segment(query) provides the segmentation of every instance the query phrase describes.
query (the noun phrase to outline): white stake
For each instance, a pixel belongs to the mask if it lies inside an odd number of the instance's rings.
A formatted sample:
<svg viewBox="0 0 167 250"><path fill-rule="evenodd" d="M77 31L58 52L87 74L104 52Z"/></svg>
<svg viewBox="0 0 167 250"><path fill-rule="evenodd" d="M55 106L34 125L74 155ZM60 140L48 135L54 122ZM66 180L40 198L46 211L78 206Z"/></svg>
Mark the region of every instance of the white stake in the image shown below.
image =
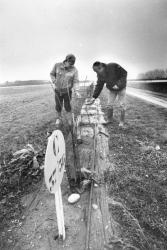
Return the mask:
<svg viewBox="0 0 167 250"><path fill-rule="evenodd" d="M62 202L62 198L61 187L59 187L59 188L55 194L55 203L56 207L57 221L58 226L59 238L63 237L62 238L64 241L65 239L65 233L64 218L63 206Z"/></svg>
<svg viewBox="0 0 167 250"><path fill-rule="evenodd" d="M63 177L65 166L66 153L65 148L65 141L62 132L59 130L55 130L49 138L45 156L45 162L44 173L46 185L50 193L54 193L55 195L55 202L57 219L58 231L59 238L61 238L65 241L65 229L64 220L63 205L62 201L61 184Z"/></svg>

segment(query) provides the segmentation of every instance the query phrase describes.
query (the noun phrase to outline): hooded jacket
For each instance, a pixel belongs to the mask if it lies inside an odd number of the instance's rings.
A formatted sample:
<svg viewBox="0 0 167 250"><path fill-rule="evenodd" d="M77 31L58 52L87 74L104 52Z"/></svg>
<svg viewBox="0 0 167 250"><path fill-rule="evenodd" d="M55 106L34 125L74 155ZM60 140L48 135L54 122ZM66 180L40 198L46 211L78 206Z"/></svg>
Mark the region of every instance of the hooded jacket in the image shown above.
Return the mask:
<svg viewBox="0 0 167 250"><path fill-rule="evenodd" d="M104 68L105 68L104 73L104 75L102 76L98 74L97 75L97 84L94 91L93 97L96 98L99 96L102 90L105 83L107 88L112 91L118 91L123 89L126 87L127 79L127 71L118 64L116 63L110 63L108 64L103 64Z"/></svg>
<svg viewBox="0 0 167 250"><path fill-rule="evenodd" d="M64 63L56 63L53 68L50 74L52 81L55 85L55 89L59 91L64 92L68 90L71 90L73 87L78 81L78 73L77 69L73 66L71 66L68 68L65 67Z"/></svg>

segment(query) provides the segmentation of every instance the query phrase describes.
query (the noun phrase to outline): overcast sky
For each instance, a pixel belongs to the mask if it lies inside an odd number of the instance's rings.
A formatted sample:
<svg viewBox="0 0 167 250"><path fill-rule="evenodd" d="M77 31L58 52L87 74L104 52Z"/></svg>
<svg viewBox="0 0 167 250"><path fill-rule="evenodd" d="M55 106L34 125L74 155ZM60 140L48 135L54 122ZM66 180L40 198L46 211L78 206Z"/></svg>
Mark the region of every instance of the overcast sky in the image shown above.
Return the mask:
<svg viewBox="0 0 167 250"><path fill-rule="evenodd" d="M0 0L0 82L9 80L30 79L49 79L49 73L55 62L62 61L67 53L73 53L77 56L76 66L79 71L80 78L83 79L87 74L89 78L96 78L92 70L92 63L97 60L108 62L116 62L120 64L128 70L130 78L135 77L138 73L155 68L167 68L167 0Z"/></svg>

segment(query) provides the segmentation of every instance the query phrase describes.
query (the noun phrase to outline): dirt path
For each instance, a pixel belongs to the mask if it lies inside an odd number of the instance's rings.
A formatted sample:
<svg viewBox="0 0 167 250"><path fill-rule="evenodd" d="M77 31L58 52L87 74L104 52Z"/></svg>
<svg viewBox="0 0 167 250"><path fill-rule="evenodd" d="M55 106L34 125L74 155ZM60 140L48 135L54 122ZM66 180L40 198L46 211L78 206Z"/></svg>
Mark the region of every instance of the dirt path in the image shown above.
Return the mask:
<svg viewBox="0 0 167 250"><path fill-rule="evenodd" d="M67 203L69 192L67 179L65 174L62 186L63 194L63 202L65 215L66 239L63 243L54 239L57 234L57 224L55 210L55 205L54 196L49 194L45 187L44 182L37 192L34 200L34 195L30 195L30 197L24 197L23 204L27 208L24 214L25 220L22 226L17 231L16 229L15 237L18 241L14 249L21 249L25 250L32 249L40 250L53 249L71 249L76 250L81 249L85 249L89 201L89 192L87 191L82 194L79 202L73 206ZM91 108L90 113L95 111L94 115L87 114L86 108L83 108L80 118L81 127L77 128L80 130L80 135L84 142L77 147L80 153L80 162L81 166L89 169L96 166L95 171L100 175L97 177L101 178L102 183L97 187L92 198L93 205L91 207L92 222L90 225L89 245L90 249L99 250L104 249L104 245L109 244L111 237L116 237L116 232L110 222L110 216L108 208L108 203L107 188L102 179L108 169L112 168L109 161L108 154L108 133L106 137L105 130L102 130L102 124L99 122L104 122L104 118L98 100L97 101L96 106ZM67 156L66 163L73 165L73 154L71 148L70 134L66 139ZM99 123L100 128L96 131L96 138L98 146L94 143L94 139L90 136L90 132L94 134L94 123ZM98 159L95 164L95 157L94 152L98 151L96 157ZM92 208L94 204L97 208Z"/></svg>
<svg viewBox="0 0 167 250"><path fill-rule="evenodd" d="M23 224L16 233L15 236L17 238L18 242L14 248L14 250L26 250L30 249L39 250L65 249L72 250L84 249L85 229L85 223L84 219L85 207L87 203L87 193L84 194L79 202L75 205L70 205L67 200L69 191L68 188L68 183L65 175L62 187L63 197L64 212L65 216L65 221L66 231L67 237L65 242L57 242L59 241L54 239L57 234L57 224L56 219L55 206L54 195L52 195L46 190L45 183L43 183L37 196L33 203L31 205L28 211L26 211L27 215L25 219ZM24 197L23 203L28 206L28 201L32 199L32 197Z"/></svg>

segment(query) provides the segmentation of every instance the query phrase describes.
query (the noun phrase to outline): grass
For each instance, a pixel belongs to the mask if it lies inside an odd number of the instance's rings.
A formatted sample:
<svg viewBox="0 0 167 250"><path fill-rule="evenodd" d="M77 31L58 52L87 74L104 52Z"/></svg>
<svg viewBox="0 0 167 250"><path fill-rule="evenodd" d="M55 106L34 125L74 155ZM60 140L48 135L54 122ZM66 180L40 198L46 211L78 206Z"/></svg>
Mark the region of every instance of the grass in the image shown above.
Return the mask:
<svg viewBox="0 0 167 250"><path fill-rule="evenodd" d="M37 188L37 182L42 178L42 173L36 179L35 177L29 178L30 177L24 178L24 182L21 181L18 185L12 185L13 176L9 179L3 171L3 167L8 164L9 160L11 159L12 153L25 147L29 143L33 145L36 151L40 152L42 156L45 151L47 140L47 130L53 130L55 119L54 100L52 92L49 86L33 86L19 87L1 88L0 97L0 111L1 115L0 136L0 146L1 150L0 155L0 163L1 167L0 171L1 175L0 178L1 182L0 203L0 218L1 224L0 228L1 236L2 237L4 232L6 241L9 233L8 230L12 221L17 221L22 213L24 209L20 202L22 195L25 193L31 192ZM1 240L1 248L3 245L3 250L6 243L3 243L3 237Z"/></svg>
<svg viewBox="0 0 167 250"><path fill-rule="evenodd" d="M120 202L135 219L137 219L143 232L147 242L147 247L139 245L139 240L134 236L132 231L123 218L120 221L120 216L119 209L112 209L112 213L124 229L124 237L129 237L134 245L140 249L151 249L162 250L167 249L167 194L167 112L165 109L159 108L139 100L129 97L127 99L127 118L126 128L121 131L118 127L118 109L116 112L116 117L114 122L109 128L110 137L109 144L111 158L115 166L115 173L110 173L107 179L110 185L110 193L116 202ZM102 99L104 105L106 103L105 98L103 94Z"/></svg>
<svg viewBox="0 0 167 250"><path fill-rule="evenodd" d="M8 166L8 163L12 156L12 153L25 147L28 143L33 145L34 149L39 153L41 165L44 160L44 156L47 144L47 132L55 130L55 122L56 114L55 110L54 93L49 85L41 85L39 86L29 86L19 87L1 88L0 97L1 126L0 129L0 145L1 149L0 162L0 179L1 183L0 185L1 189L0 196L0 249L8 249L7 239L11 240L11 233L9 230L12 222L19 221L25 209L22 205L21 200L24 195L28 193L33 192L39 189L41 185L39 182L43 176L43 172L41 172L37 178L33 176L23 176L22 180L15 186L12 182L13 176L10 178L4 178L7 177L3 171L4 165ZM80 99L72 100L74 108L75 116L79 113L80 109L85 97L84 93ZM72 154L70 153L71 149L71 145L68 139L67 144L67 153L69 153L68 158L70 158ZM64 135L67 136L66 130L66 126L64 126Z"/></svg>
<svg viewBox="0 0 167 250"><path fill-rule="evenodd" d="M54 97L51 89L49 85L46 86L31 86L21 87L1 88L1 97L0 106L1 118L0 137L0 141L1 153L11 151L15 151L21 148L29 142L33 143L39 150L41 146L41 138L40 134L45 133L47 129L51 129L53 124L50 122L55 120Z"/></svg>
<svg viewBox="0 0 167 250"><path fill-rule="evenodd" d="M163 250L167 249L167 209L167 126L167 111L128 96L127 117L127 122L126 127L123 131L118 128L118 110L116 110L115 120L109 128L110 138L109 143L111 159L115 166L115 172L109 173L106 178L110 185L110 195L114 200L110 208L115 219L120 225L123 231L122 238L129 240L132 245L139 249ZM3 88L0 93L0 104L1 119L0 136L1 158L1 165L8 161L12 152L23 148L27 143L31 143L37 151L44 153L47 142L47 131L54 130L55 117L54 98L51 87L47 86L35 86ZM20 203L20 198L24 193L17 194L16 190L11 190L6 197L1 197L0 202L1 215L5 215L1 221L1 232L10 225L11 220L18 219L24 209ZM77 101L73 101L75 114L78 114L84 98ZM35 191L38 185L35 181L26 186L25 192ZM103 104L106 104L105 91L101 98ZM68 140L67 145L70 152L71 145ZM1 201L6 198L5 206ZM157 146L159 144L160 150L156 150ZM6 229L6 234L5 239L8 238Z"/></svg>

